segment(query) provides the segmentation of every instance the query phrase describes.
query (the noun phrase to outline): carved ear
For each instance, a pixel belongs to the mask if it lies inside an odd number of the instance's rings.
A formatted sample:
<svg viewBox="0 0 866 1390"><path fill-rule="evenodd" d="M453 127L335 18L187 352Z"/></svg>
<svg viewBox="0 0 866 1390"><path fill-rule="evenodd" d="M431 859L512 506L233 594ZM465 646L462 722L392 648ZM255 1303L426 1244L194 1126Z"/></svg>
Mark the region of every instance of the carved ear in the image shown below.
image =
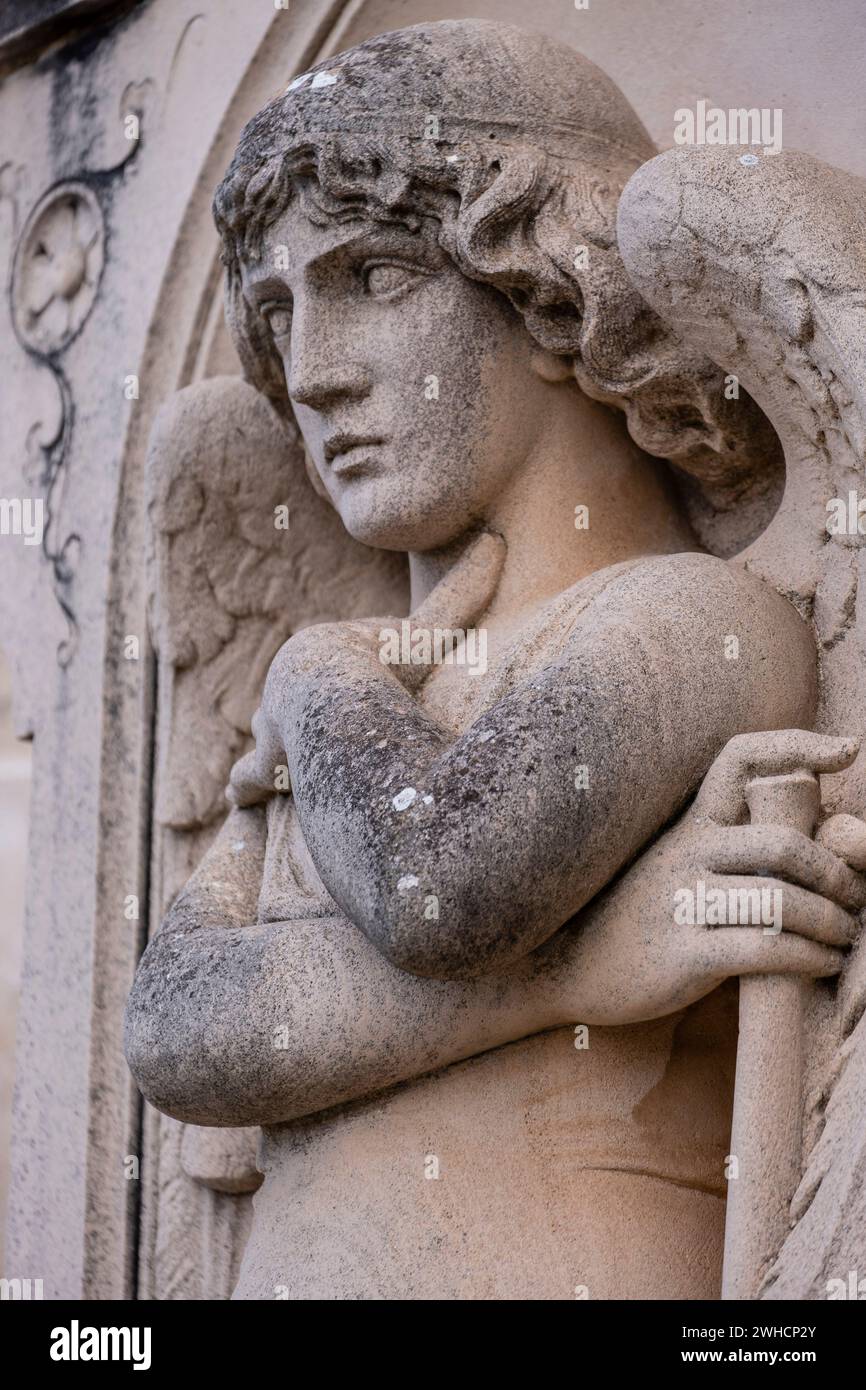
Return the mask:
<svg viewBox="0 0 866 1390"><path fill-rule="evenodd" d="M553 384L566 381L574 381L574 371L572 358L559 355L539 347L533 351L530 359L533 371L543 380Z"/></svg>

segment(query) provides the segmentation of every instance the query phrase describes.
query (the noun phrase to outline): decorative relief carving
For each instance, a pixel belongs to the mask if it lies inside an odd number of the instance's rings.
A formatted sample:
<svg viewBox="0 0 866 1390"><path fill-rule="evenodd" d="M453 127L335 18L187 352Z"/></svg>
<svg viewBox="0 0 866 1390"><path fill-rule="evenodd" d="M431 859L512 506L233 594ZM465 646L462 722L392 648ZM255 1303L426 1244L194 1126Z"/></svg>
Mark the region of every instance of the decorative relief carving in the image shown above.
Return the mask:
<svg viewBox="0 0 866 1390"><path fill-rule="evenodd" d="M62 351L83 326L95 302L104 263L104 223L97 198L85 184L69 182L52 189L31 212L19 242L13 274L12 304L15 323L21 342L43 357Z"/></svg>
<svg viewBox="0 0 866 1390"><path fill-rule="evenodd" d="M51 567L54 595L67 623L68 634L58 649L58 663L64 667L72 660L77 644L77 626L73 599L74 577L84 539L76 533L60 534L60 502L74 423L74 400L69 380L62 366L63 355L84 328L97 300L105 264L106 230L102 207L92 187L81 178L64 181L45 193L28 215L15 250L10 289L11 318L20 344L50 371L59 400L59 426L46 430L45 419L36 420L28 438L27 475L44 492L45 510L43 553ZM154 85L149 81L128 84L123 93L117 119L109 125L113 136L104 152L110 163L97 171L117 178L140 149L141 122ZM124 119L132 119L135 131L125 131Z"/></svg>

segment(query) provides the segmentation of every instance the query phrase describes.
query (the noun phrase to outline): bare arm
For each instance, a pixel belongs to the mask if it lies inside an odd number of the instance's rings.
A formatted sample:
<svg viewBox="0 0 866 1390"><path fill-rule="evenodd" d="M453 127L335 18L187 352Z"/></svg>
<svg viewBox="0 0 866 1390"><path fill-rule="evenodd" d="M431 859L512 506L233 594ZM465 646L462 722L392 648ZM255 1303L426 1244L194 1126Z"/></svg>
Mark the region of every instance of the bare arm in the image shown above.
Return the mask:
<svg viewBox="0 0 866 1390"><path fill-rule="evenodd" d="M768 967L770 943L762 933L715 933L712 943L671 934L669 865L662 876L644 860L543 948L473 980L420 979L405 973L381 952L375 939L340 917L253 926L264 848L264 811L235 811L142 961L129 1007L126 1050L139 1083L152 1103L184 1120L214 1124L275 1123L351 1099L540 1030L575 1020L607 1023L653 1017L685 1005L731 973ZM607 816L618 805L647 820L615 821L616 834L598 835L598 782L582 793L595 807L585 826L591 844L609 851L602 887L629 852L625 833L650 838L671 803L658 798L658 772L674 781L673 797L683 798L703 773L701 748L726 737L717 704L734 701L726 719L738 726L799 718L812 693L802 677L804 648L799 622L782 602L769 616L777 652L780 632L791 670L801 677L784 687L792 692L776 709L757 680L768 649L759 633L753 662L726 686L720 656L711 668L713 698L690 709L693 683L682 694L675 740L653 747L662 715L671 718L671 703L658 711L659 686L684 675L674 662L656 669L635 657L654 630L639 606L630 609L630 627L616 614L621 594L592 634L580 633L581 650L600 651L592 684L581 667L578 694L585 701L594 694L611 725L621 720L622 688L601 685L608 653L631 664L627 700L653 711L635 737L644 756L654 762L656 781L640 774L625 803L616 801L616 746L609 741L601 766ZM823 974L838 967L834 953L786 934L773 955L773 966ZM575 665L560 662L521 692L519 733L558 711L545 685L563 666L573 682ZM395 704L397 720L419 718L435 743L431 768L448 753L457 785L466 768L453 761L463 740L450 739L423 717L402 689ZM495 866L506 865L528 817L526 792L516 800L499 768L500 785L521 817L502 833L504 848L486 842ZM369 717L368 691L334 683L332 667L327 684L350 716L360 703ZM369 672L368 653L361 650L359 666L367 686L381 693L384 672ZM562 822L550 837L554 851L575 842L569 824ZM537 873L522 894L536 908L543 895ZM705 868L691 860L677 863L673 883ZM730 629L730 615L714 611L710 637ZM511 699L484 718L496 720L507 703L511 712L499 731L507 734L517 704ZM500 909L519 934L522 925L500 891ZM425 931L434 933L443 919L418 913ZM633 965L642 956L644 988L634 988ZM572 736L566 782L572 786L576 743ZM330 744L343 733L334 712L329 727ZM461 878L446 867L445 880L458 892ZM848 927L843 924L825 941L840 944ZM526 690L539 691L540 711L534 711ZM705 660L710 643L686 648ZM705 728L705 745L692 746L696 728ZM808 903L802 920L818 919ZM491 726L481 720L467 738ZM319 759L329 760L320 738ZM330 834L343 834L339 819ZM574 914L564 905L561 921Z"/></svg>
<svg viewBox="0 0 866 1390"><path fill-rule="evenodd" d="M810 634L794 610L764 586L706 556L688 555L647 561L612 581L559 660L517 688L456 740L427 717L362 633L340 627L311 629L287 642L271 670L263 706L285 747L302 830L321 878L338 905L390 962L413 974L466 979L516 960L540 944L586 904L682 805L728 737L753 730L809 725L815 706L815 659ZM740 658L726 660L724 638L740 636ZM439 915L424 914L432 900Z"/></svg>
<svg viewBox="0 0 866 1390"><path fill-rule="evenodd" d="M124 1042L128 1062L144 1095L159 1109L189 1123L227 1125L277 1123L362 1095L539 1030L556 1017L556 983L542 962L528 961L483 982L457 983L416 979L391 966L353 925L341 917L255 924L266 842L265 808L232 809L219 835L176 900L142 957L127 1005Z"/></svg>
<svg viewBox="0 0 866 1390"><path fill-rule="evenodd" d="M706 836L706 825L737 819L737 791L753 773L804 764L831 771L850 762L854 746L817 735L784 733L733 739L717 760L694 806L624 876L543 946L512 966L463 983L410 976L390 964L356 928L339 916L247 927L221 916L218 900L239 902L243 883L252 884L261 812L234 812L226 835L216 843L143 957L127 1010L126 1050L135 1077L150 1102L179 1119L202 1124L231 1125L282 1122L367 1095L544 1029L578 1022L605 1025L653 1019L687 1006L732 974L773 971L819 976L839 971L839 950L857 930L849 910L866 901L863 881L843 862L866 863L866 827L845 816L842 840L832 829L824 844L800 843L782 828L762 831L759 846L750 827ZM675 889L699 877L721 886L766 883L784 895L785 932L771 937L759 926L718 929L678 927L673 911ZM789 881L744 878L741 871L757 857L764 872L776 865ZM735 878L718 874L726 858ZM227 881L237 874L240 891Z"/></svg>
<svg viewBox="0 0 866 1390"><path fill-rule="evenodd" d="M129 1064L144 1095L158 1108L185 1122L209 1125L249 1125L281 1122L363 1096L560 1022L556 980L532 959L521 963L511 972L467 983L419 979L393 967L351 924L337 916L247 927L207 926L179 935L169 920L144 955L128 1004L125 1046Z"/></svg>

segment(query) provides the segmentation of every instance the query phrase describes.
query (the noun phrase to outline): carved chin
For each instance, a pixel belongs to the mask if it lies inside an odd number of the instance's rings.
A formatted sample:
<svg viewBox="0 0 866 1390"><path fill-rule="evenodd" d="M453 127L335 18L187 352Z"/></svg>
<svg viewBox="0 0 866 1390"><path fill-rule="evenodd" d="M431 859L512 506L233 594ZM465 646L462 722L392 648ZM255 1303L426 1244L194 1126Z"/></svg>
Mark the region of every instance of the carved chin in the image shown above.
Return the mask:
<svg viewBox="0 0 866 1390"><path fill-rule="evenodd" d="M457 537L467 526L461 511L418 502L412 496L411 484L406 483L397 491L380 492L369 483L360 482L346 488L335 506L348 533L356 540L374 548L398 551L425 551L446 545Z"/></svg>

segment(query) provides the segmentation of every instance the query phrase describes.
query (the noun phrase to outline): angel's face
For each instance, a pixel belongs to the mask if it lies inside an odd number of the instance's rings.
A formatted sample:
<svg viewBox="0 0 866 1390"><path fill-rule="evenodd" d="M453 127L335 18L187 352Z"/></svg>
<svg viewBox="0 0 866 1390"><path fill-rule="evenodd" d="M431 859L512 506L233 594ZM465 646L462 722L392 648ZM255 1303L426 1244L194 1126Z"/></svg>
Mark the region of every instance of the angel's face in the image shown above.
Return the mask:
<svg viewBox="0 0 866 1390"><path fill-rule="evenodd" d="M349 532L358 540L386 549L425 550L444 546L486 519L496 496L529 457L549 403L549 391L533 367L533 343L512 306L498 291L465 278L438 246L430 227L414 232L365 220L314 226L295 202L270 228L262 260L244 269L244 293L266 319L283 362L290 401L322 485Z"/></svg>

